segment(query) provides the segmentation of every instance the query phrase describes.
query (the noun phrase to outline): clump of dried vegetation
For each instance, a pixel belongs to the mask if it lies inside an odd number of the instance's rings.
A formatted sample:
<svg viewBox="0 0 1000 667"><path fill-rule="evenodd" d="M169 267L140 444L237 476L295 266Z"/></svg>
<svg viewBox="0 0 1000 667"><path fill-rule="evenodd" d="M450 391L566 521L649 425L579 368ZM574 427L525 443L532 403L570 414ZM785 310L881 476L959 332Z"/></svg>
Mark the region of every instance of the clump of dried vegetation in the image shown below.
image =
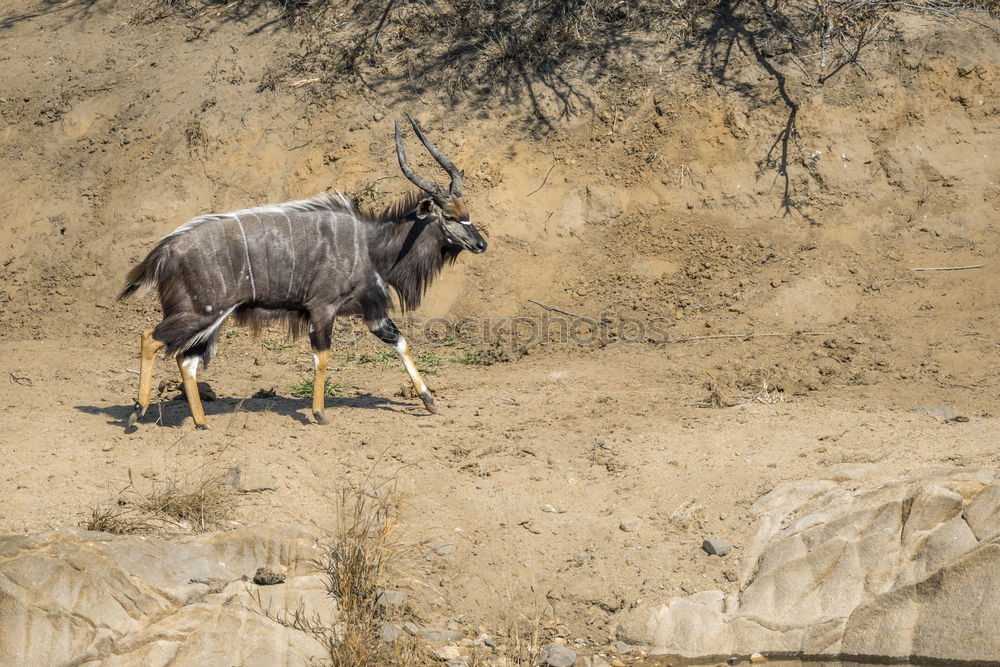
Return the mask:
<svg viewBox="0 0 1000 667"><path fill-rule="evenodd" d="M178 477L171 476L166 479L152 482L147 490L139 490L129 469L129 481L127 486L116 494L107 502L91 509L89 518L83 523L87 529L118 534L144 534L160 532L202 532L219 528L234 517L238 503L237 493L234 487L226 482L225 475L209 474L203 470L194 475L182 474Z"/></svg>
<svg viewBox="0 0 1000 667"><path fill-rule="evenodd" d="M384 665L388 667L407 667L434 663L429 648L418 635L401 631L406 608L380 602L379 594L388 588L401 569L407 549L398 539L397 524L401 497L393 480L379 485L342 489L337 504L337 527L326 548L320 564L327 576L329 593L337 602L337 622L333 628L311 621L308 610L302 610L291 619L275 619L314 636L325 647L329 663L335 667L362 665Z"/></svg>

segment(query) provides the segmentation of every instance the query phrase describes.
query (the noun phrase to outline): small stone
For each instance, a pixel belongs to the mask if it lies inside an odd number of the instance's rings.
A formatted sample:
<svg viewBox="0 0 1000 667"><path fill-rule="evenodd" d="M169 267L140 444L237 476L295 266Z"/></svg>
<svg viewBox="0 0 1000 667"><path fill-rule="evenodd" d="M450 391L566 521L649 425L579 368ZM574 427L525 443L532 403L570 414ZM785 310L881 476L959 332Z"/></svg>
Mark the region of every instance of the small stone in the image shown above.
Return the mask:
<svg viewBox="0 0 1000 667"><path fill-rule="evenodd" d="M448 661L458 659L461 655L459 647L451 645L446 645L435 650L434 653L439 660Z"/></svg>
<svg viewBox="0 0 1000 667"><path fill-rule="evenodd" d="M441 629L425 628L421 628L419 631L420 636L424 639L431 642L456 642L462 639L464 635L461 631L457 631Z"/></svg>
<svg viewBox="0 0 1000 667"><path fill-rule="evenodd" d="M703 540L702 549L710 555L726 556L730 551L732 546L727 542L713 538Z"/></svg>
<svg viewBox="0 0 1000 667"><path fill-rule="evenodd" d="M611 661L611 667L626 667L626 664L621 660L617 658L616 658Z"/></svg>
<svg viewBox="0 0 1000 667"><path fill-rule="evenodd" d="M539 656L540 660L540 665L547 667L572 667L576 661L577 657L576 651L562 644L554 644L549 645L542 650Z"/></svg>
<svg viewBox="0 0 1000 667"><path fill-rule="evenodd" d="M750 662L753 664L762 664L767 662L766 657L759 653L753 653L750 657Z"/></svg>
<svg viewBox="0 0 1000 667"><path fill-rule="evenodd" d="M113 444L109 442L105 443L102 447L102 451L107 452L107 451L111 451L113 448Z"/></svg>
<svg viewBox="0 0 1000 667"><path fill-rule="evenodd" d="M544 512L553 513L557 513L557 509L555 507L550 504L546 504L541 507L541 510Z"/></svg>
<svg viewBox="0 0 1000 667"><path fill-rule="evenodd" d="M285 574L278 572L266 567L259 567L253 577L253 583L264 586L265 585L273 585L283 583L286 578Z"/></svg>
<svg viewBox="0 0 1000 667"><path fill-rule="evenodd" d="M738 656L733 656L727 659L727 664L733 667L740 664L741 660Z"/></svg>
<svg viewBox="0 0 1000 667"><path fill-rule="evenodd" d="M383 623L381 635L383 641L388 642L392 642L397 640L401 633L400 627L398 625L391 623Z"/></svg>
<svg viewBox="0 0 1000 667"><path fill-rule="evenodd" d="M454 542L449 541L439 544L434 550L435 554L439 556L444 556L450 554L454 552L456 547Z"/></svg>
<svg viewBox="0 0 1000 667"><path fill-rule="evenodd" d="M407 598L407 592L388 590L383 590L378 593L376 597L376 605L379 606L389 608L398 608L402 606Z"/></svg>
<svg viewBox="0 0 1000 667"><path fill-rule="evenodd" d="M243 466L235 466L228 469L222 478L223 483L229 484L242 493L250 493L276 490L280 485L275 477L260 470L248 469Z"/></svg>
<svg viewBox="0 0 1000 667"><path fill-rule="evenodd" d="M637 517L631 517L622 520L619 525L620 530L624 532L636 532L640 530L642 526L642 520Z"/></svg>

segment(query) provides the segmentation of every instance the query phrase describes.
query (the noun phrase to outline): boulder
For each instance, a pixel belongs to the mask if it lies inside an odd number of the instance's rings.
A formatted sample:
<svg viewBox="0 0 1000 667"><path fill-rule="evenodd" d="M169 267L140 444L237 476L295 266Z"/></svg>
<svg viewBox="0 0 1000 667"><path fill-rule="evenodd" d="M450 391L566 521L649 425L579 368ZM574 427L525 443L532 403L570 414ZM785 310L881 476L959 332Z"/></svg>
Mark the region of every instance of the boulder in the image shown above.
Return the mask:
<svg viewBox="0 0 1000 667"><path fill-rule="evenodd" d="M988 660L1000 655L1000 634L993 630L1000 621L1000 596L989 593L1000 589L1000 489L993 471L975 469L937 470L918 478L892 481L879 479L877 469L855 468L826 475L824 479L783 483L754 504L752 539L742 554L739 594L728 596L713 590L634 609L621 616L617 635L622 642L651 651L693 657L760 652L842 656L875 656L889 659Z"/></svg>
<svg viewBox="0 0 1000 667"><path fill-rule="evenodd" d="M329 625L335 621L335 610L324 579L311 564L320 554L316 542L294 527L258 527L217 534L178 537L122 536L65 528L29 535L0 537L0 664L202 665L213 664L270 665L300 664L323 655L323 647L315 637L282 624L302 607ZM249 581L261 566L288 574L285 583L261 587Z"/></svg>

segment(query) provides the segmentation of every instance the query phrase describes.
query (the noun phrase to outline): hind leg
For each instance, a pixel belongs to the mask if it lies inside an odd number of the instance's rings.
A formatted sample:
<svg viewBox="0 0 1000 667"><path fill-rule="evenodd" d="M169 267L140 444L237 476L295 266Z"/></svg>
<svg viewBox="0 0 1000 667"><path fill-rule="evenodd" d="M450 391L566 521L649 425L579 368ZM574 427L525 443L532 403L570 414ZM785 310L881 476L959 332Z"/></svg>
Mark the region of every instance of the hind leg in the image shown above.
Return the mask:
<svg viewBox="0 0 1000 667"><path fill-rule="evenodd" d="M310 313L310 320L309 335L313 353L315 369L312 403L312 410L314 418L318 424L324 425L328 423L324 413L325 385L327 369L331 344L334 313L332 308L327 308Z"/></svg>
<svg viewBox="0 0 1000 667"><path fill-rule="evenodd" d="M134 410L128 419L127 428L131 428L147 411L151 400L152 380L156 354L166 343L153 338L153 329L147 329L141 333L140 354L140 372L138 392Z"/></svg>
<svg viewBox="0 0 1000 667"><path fill-rule="evenodd" d="M201 361L201 357L183 353L176 358L182 379L184 391L196 428L207 430L208 426L197 385L196 377L198 365Z"/></svg>

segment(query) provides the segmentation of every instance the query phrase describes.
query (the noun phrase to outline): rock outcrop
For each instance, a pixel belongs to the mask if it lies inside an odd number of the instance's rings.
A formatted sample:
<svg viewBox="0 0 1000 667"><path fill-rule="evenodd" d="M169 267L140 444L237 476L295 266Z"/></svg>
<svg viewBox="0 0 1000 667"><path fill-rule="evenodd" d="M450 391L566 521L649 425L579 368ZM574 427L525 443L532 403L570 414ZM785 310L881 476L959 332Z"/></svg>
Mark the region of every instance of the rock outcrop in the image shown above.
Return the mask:
<svg viewBox="0 0 1000 667"><path fill-rule="evenodd" d="M0 664L7 665L252 665L301 665L322 654L323 648L315 638L281 623L302 607L331 625L336 611L323 577L315 569L321 548L300 530L290 527L263 527L218 534L174 538L113 535L66 528L28 535L0 537ZM261 566L287 574L284 584L260 587L250 580Z"/></svg>
<svg viewBox="0 0 1000 667"><path fill-rule="evenodd" d="M822 479L782 484L754 504L751 540L741 554L739 593L727 596L711 590L654 607L637 607L622 618L618 633L621 641L657 652L694 656L761 653L787 653L820 656L877 656L900 659L917 658L976 661L1000 660L1000 557L1000 484L993 471L960 469L932 472L920 478L878 484L871 466L839 466Z"/></svg>

